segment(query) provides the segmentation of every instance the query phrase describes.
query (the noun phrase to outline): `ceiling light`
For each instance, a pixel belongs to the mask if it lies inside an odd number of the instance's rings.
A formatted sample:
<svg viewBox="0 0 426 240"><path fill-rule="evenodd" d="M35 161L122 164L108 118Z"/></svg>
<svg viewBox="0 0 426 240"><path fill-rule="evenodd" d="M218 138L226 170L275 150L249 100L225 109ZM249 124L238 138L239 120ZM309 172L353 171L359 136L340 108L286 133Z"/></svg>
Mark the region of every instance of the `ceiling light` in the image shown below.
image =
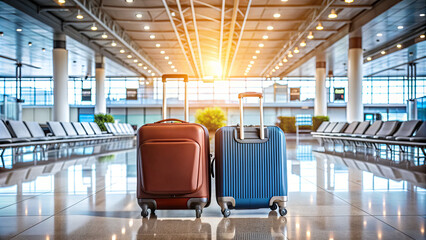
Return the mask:
<svg viewBox="0 0 426 240"><path fill-rule="evenodd" d="M117 47L117 43L114 41L112 41L111 46L115 47L116 45Z"/></svg>
<svg viewBox="0 0 426 240"><path fill-rule="evenodd" d="M287 58L286 57L282 60L284 63L288 62Z"/></svg>
<svg viewBox="0 0 426 240"><path fill-rule="evenodd" d="M402 48L402 45L401 44L397 44L396 48L397 47L398 48Z"/></svg>
<svg viewBox="0 0 426 240"><path fill-rule="evenodd" d="M127 55L127 58L132 58L132 55L128 54L130 55Z"/></svg>
<svg viewBox="0 0 426 240"><path fill-rule="evenodd" d="M252 56L253 59L257 59L257 56Z"/></svg>
<svg viewBox="0 0 426 240"><path fill-rule="evenodd" d="M426 15L425 13L421 13L419 16L421 17L425 17Z"/></svg>
<svg viewBox="0 0 426 240"><path fill-rule="evenodd" d="M177 72L177 69L173 69L174 72Z"/></svg>
<svg viewBox="0 0 426 240"><path fill-rule="evenodd" d="M272 69L272 72L275 72L275 69Z"/></svg>
<svg viewBox="0 0 426 240"><path fill-rule="evenodd" d="M316 27L316 29L320 31L324 29L324 28L321 23L320 21Z"/></svg>
<svg viewBox="0 0 426 240"><path fill-rule="evenodd" d="M175 16L175 12L171 12L171 16L175 17L173 16Z"/></svg>
<svg viewBox="0 0 426 240"><path fill-rule="evenodd" d="M143 66L143 64L142 63L138 63L138 66Z"/></svg>
<svg viewBox="0 0 426 240"><path fill-rule="evenodd" d="M288 56L289 58L293 57L293 55L291 51L289 51Z"/></svg>
<svg viewBox="0 0 426 240"><path fill-rule="evenodd" d="M176 67L173 65L170 67L173 69Z"/></svg>
<svg viewBox="0 0 426 240"><path fill-rule="evenodd" d="M152 73L151 76L155 76L155 73Z"/></svg>
<svg viewBox="0 0 426 240"><path fill-rule="evenodd" d="M261 42L258 46L262 48L263 46L264 48L264 44L262 43Z"/></svg>
<svg viewBox="0 0 426 240"><path fill-rule="evenodd" d="M92 31L96 31L97 29L97 28L95 24L94 22L91 28Z"/></svg>
<svg viewBox="0 0 426 240"><path fill-rule="evenodd" d="M287 2L289 0L281 0L281 2Z"/></svg>
<svg viewBox="0 0 426 240"><path fill-rule="evenodd" d="M280 66L275 66L275 70L276 68L278 71L279 67Z"/></svg>
<svg viewBox="0 0 426 240"><path fill-rule="evenodd" d="M146 70L147 68L147 66L144 66L143 69Z"/></svg>
<svg viewBox="0 0 426 240"><path fill-rule="evenodd" d="M294 52L295 53L299 53L299 51L298 47L295 47Z"/></svg>
<svg viewBox="0 0 426 240"><path fill-rule="evenodd" d="M146 25L144 26L144 30L149 30L150 28L150 26Z"/></svg>
<svg viewBox="0 0 426 240"><path fill-rule="evenodd" d="M164 58L165 60L169 60L169 56L165 56Z"/></svg>
<svg viewBox="0 0 426 240"><path fill-rule="evenodd" d="M162 46L158 43L154 46L158 47Z"/></svg>
<svg viewBox="0 0 426 240"><path fill-rule="evenodd" d="M163 50L159 52L161 53L159 54L165 54L165 51Z"/></svg>
<svg viewBox="0 0 426 240"><path fill-rule="evenodd" d="M155 39L155 35L153 34L151 34L150 37L150 39Z"/></svg>
<svg viewBox="0 0 426 240"><path fill-rule="evenodd" d="M172 63L172 61L168 61L168 64L171 65Z"/></svg>
<svg viewBox="0 0 426 240"><path fill-rule="evenodd" d="M76 18L81 20L82 19L85 17L80 13L80 10L78 10L78 15L77 13Z"/></svg>
<svg viewBox="0 0 426 240"><path fill-rule="evenodd" d="M136 63L139 61L136 59L134 59L133 62Z"/></svg>
<svg viewBox="0 0 426 240"><path fill-rule="evenodd" d="M273 30L275 28L272 26L267 26L267 30Z"/></svg>
<svg viewBox="0 0 426 240"><path fill-rule="evenodd" d="M28 46L32 46L32 42L28 42Z"/></svg>
<svg viewBox="0 0 426 240"><path fill-rule="evenodd" d="M127 3L133 3L134 0L126 0Z"/></svg>
<svg viewBox="0 0 426 240"><path fill-rule="evenodd" d="M283 66L283 63L281 62L278 63L279 66Z"/></svg>
<svg viewBox="0 0 426 240"><path fill-rule="evenodd" d="M345 3L353 3L355 1L353 0L345 0Z"/></svg>
<svg viewBox="0 0 426 240"><path fill-rule="evenodd" d="M125 51L126 50L122 49L121 48L120 53L124 53Z"/></svg>
<svg viewBox="0 0 426 240"><path fill-rule="evenodd" d="M276 13L274 14L273 15L274 18L278 18L282 15L280 13Z"/></svg>
<svg viewBox="0 0 426 240"><path fill-rule="evenodd" d="M258 54L260 53L260 50L256 50L255 53Z"/></svg>
<svg viewBox="0 0 426 240"><path fill-rule="evenodd" d="M373 59L371 57L367 57L367 61L371 61Z"/></svg>
<svg viewBox="0 0 426 240"><path fill-rule="evenodd" d="M386 51L382 50L384 51L381 51L382 56L383 55L386 54Z"/></svg>
<svg viewBox="0 0 426 240"><path fill-rule="evenodd" d="M142 13L137 13L136 15L137 19L138 17L139 19L143 17Z"/></svg>
<svg viewBox="0 0 426 240"><path fill-rule="evenodd" d="M425 37L425 35L423 34L419 36L421 37L420 38L424 39Z"/></svg>
<svg viewBox="0 0 426 240"><path fill-rule="evenodd" d="M151 73L153 71L149 70L148 69L148 73Z"/></svg>
<svg viewBox="0 0 426 240"><path fill-rule="evenodd" d="M268 40L268 36L267 35L263 35L263 37L262 38L266 40L267 38Z"/></svg>
<svg viewBox="0 0 426 240"><path fill-rule="evenodd" d="M381 33L377 33L376 36L378 37L382 37L384 35Z"/></svg>
<svg viewBox="0 0 426 240"><path fill-rule="evenodd" d="M250 64L247 66L251 68L253 66Z"/></svg>
<svg viewBox="0 0 426 240"><path fill-rule="evenodd" d="M313 39L314 37L313 33L311 32L310 31L307 37L309 39Z"/></svg>
<svg viewBox="0 0 426 240"><path fill-rule="evenodd" d="M332 9L330 15L329 13L328 18L333 19L337 18L337 15L335 9Z"/></svg>
<svg viewBox="0 0 426 240"><path fill-rule="evenodd" d="M45 52L47 50L44 48L42 48L42 52Z"/></svg>
<svg viewBox="0 0 426 240"><path fill-rule="evenodd" d="M254 64L254 61L250 61L250 64Z"/></svg>
<svg viewBox="0 0 426 240"><path fill-rule="evenodd" d="M16 30L17 32L21 32L24 31L20 28L17 28Z"/></svg>
<svg viewBox="0 0 426 240"><path fill-rule="evenodd" d="M104 39L108 38L108 35L104 32L101 37Z"/></svg>
<svg viewBox="0 0 426 240"><path fill-rule="evenodd" d="M247 73L244 73L245 76L247 76Z"/></svg>
<svg viewBox="0 0 426 240"><path fill-rule="evenodd" d="M64 0L58 0L58 3L63 4L67 1Z"/></svg>
<svg viewBox="0 0 426 240"><path fill-rule="evenodd" d="M402 29L405 28L401 25L396 28L400 30Z"/></svg>
<svg viewBox="0 0 426 240"><path fill-rule="evenodd" d="M305 40L302 40L302 42L300 44L301 47L305 47L306 45L306 44Z"/></svg>

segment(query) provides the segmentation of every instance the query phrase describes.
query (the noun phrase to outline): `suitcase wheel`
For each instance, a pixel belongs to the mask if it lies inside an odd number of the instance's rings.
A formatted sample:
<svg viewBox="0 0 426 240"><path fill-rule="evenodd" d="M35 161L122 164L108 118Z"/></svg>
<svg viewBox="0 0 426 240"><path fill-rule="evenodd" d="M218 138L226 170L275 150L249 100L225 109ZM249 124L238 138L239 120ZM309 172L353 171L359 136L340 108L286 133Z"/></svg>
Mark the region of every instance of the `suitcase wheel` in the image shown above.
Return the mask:
<svg viewBox="0 0 426 240"><path fill-rule="evenodd" d="M202 214L202 209L201 205L196 205L195 209L196 213L196 218L200 218Z"/></svg>
<svg viewBox="0 0 426 240"><path fill-rule="evenodd" d="M278 208L278 203L274 202L272 206L270 206L270 208L273 212L274 211Z"/></svg>
<svg viewBox="0 0 426 240"><path fill-rule="evenodd" d="M148 212L148 205L146 204L144 204L140 207L142 208L141 215L144 219L145 218L148 217L149 213Z"/></svg>
<svg viewBox="0 0 426 240"><path fill-rule="evenodd" d="M231 215L231 211L228 209L224 209L223 211L222 209L222 213L225 218L229 217Z"/></svg>
<svg viewBox="0 0 426 240"><path fill-rule="evenodd" d="M285 208L281 208L280 207L279 212L281 216L285 216L287 214L287 210Z"/></svg>

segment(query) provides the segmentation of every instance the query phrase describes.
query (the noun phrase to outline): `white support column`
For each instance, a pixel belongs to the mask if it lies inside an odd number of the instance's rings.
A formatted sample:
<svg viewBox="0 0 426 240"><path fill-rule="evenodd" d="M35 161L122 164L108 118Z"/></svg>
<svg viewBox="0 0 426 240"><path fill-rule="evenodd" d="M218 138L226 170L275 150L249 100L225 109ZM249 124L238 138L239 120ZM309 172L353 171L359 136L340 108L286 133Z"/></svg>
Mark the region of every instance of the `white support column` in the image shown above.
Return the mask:
<svg viewBox="0 0 426 240"><path fill-rule="evenodd" d="M316 76L315 74L316 80L315 92L314 111L314 116L327 116L327 105L328 99L327 101L326 86L326 62L324 56L324 54L319 54L316 58Z"/></svg>
<svg viewBox="0 0 426 240"><path fill-rule="evenodd" d="M69 122L69 114L68 91L68 52L66 49L66 38L65 34L61 33L54 33L53 54L53 70L54 92L53 120L58 121Z"/></svg>
<svg viewBox="0 0 426 240"><path fill-rule="evenodd" d="M106 112L106 108L105 87L105 74L104 61L104 57L100 55L96 55L96 68L95 72L96 76L96 97L95 114L101 113L105 114Z"/></svg>
<svg viewBox="0 0 426 240"><path fill-rule="evenodd" d="M350 36L349 41L348 64L348 91L347 114L347 122L359 121L363 121L364 117L363 114L362 87L362 79L363 75L362 73L363 57L362 42L362 38L358 36Z"/></svg>

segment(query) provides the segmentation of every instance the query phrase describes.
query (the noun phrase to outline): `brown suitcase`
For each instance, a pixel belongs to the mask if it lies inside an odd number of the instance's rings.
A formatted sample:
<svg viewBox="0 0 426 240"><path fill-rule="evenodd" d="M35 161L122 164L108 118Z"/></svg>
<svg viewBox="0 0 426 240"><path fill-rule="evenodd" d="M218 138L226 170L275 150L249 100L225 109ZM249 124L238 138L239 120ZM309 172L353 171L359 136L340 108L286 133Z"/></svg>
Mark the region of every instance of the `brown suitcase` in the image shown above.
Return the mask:
<svg viewBox="0 0 426 240"><path fill-rule="evenodd" d="M148 207L153 214L156 209L195 209L197 218L201 216L202 209L210 204L210 169L209 137L207 129L202 125L176 119L166 119L166 90L165 86L167 78L183 78L185 82L185 120L188 120L188 109L187 88L188 76L183 74L167 74L162 76L163 88L163 120L157 122L152 124L145 124L138 130L137 165L137 193L138 203L142 210L141 214L144 218L148 216Z"/></svg>

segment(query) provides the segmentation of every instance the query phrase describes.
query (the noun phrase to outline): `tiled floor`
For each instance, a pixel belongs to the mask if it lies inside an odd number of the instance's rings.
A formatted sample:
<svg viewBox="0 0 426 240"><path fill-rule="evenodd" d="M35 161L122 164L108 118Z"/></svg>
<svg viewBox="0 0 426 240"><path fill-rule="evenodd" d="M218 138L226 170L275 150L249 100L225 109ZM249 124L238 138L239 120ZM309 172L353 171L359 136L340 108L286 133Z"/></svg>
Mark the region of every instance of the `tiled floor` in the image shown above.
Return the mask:
<svg viewBox="0 0 426 240"><path fill-rule="evenodd" d="M269 209L251 210L233 210L230 218L223 219L219 207L214 200L209 208L205 209L201 219L195 219L195 212L190 210L157 210L157 215L146 219L141 219L135 195L136 183L136 154L135 150L114 153L112 157L89 157L51 163L49 169L59 169L55 171L35 168L31 171L18 172L22 169L15 170L13 175L0 172L0 238L31 239L146 239L154 238L165 239L230 239L237 238L264 239L425 239L426 211L426 192L424 188L425 172L414 176L391 171L390 180L385 176L386 169L380 170L380 174L372 174L377 170L373 163L364 163L348 158L313 152L317 147L316 142L310 141L288 141L288 174L289 192L288 213L287 217L280 217ZM59 168L54 165L61 164Z"/></svg>

